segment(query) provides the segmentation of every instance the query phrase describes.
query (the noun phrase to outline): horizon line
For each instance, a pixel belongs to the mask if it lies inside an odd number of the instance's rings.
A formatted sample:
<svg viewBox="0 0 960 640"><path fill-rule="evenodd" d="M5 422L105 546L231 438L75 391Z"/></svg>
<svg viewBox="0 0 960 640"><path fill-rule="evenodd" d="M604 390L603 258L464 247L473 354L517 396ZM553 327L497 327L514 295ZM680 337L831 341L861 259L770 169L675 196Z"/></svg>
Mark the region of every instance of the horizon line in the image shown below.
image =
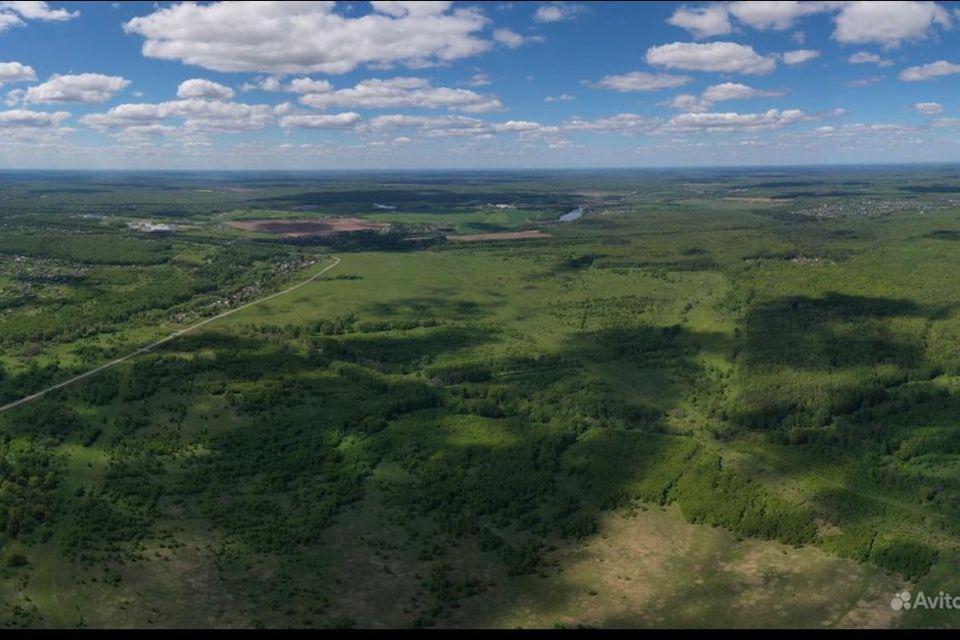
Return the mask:
<svg viewBox="0 0 960 640"><path fill-rule="evenodd" d="M646 171L669 170L772 169L854 167L875 168L884 167L949 166L960 165L959 160L881 162L852 162L773 164L684 165L630 166L563 167L534 166L524 167L511 167L397 168L318 168L314 169L294 168L224 168L220 169L194 168L88 168L0 167L0 172L57 172L94 173L105 172L128 173L277 173L405 173L423 172L428 173L453 172L508 172L541 171L579 172L592 171Z"/></svg>

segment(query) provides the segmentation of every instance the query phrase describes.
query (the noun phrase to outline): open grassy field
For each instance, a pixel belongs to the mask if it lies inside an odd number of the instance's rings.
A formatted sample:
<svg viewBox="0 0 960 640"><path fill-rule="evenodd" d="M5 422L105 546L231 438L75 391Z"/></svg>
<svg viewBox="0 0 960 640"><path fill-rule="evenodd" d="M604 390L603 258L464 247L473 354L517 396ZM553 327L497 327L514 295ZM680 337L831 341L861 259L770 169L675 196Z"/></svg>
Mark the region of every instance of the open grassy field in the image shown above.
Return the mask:
<svg viewBox="0 0 960 640"><path fill-rule="evenodd" d="M960 183L955 167L917 169L642 172L331 177L248 175L106 179L83 173L40 188L28 173L2 176L6 207L0 221L0 390L6 403L150 343L163 335L302 281L335 254L342 262L314 282L201 328L79 383L0 415L0 626L527 627L915 627L960 625L956 611L894 611L889 602L901 590L950 591L960 547L960 287L953 276L960 268L960 200L942 185ZM330 215L366 218L391 228L293 238L228 227L228 221L312 219ZM536 230L545 235L518 240L448 242L446 235ZM174 227L159 234L128 226L133 219ZM556 217L583 204L585 217L564 225Z"/></svg>

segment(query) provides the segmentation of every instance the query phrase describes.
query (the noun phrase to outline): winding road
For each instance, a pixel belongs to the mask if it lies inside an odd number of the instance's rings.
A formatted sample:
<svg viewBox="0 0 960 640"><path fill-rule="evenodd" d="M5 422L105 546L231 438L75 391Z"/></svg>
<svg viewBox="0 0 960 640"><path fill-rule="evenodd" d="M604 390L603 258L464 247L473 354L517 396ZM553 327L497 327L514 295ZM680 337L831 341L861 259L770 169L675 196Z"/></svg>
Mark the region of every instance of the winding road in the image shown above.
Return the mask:
<svg viewBox="0 0 960 640"><path fill-rule="evenodd" d="M328 271L340 264L341 259L332 255L334 262L321 270L309 278L278 292L250 302L198 322L185 328L179 330L163 338L121 357L108 362L95 368L0 407L0 414L16 407L38 399L51 392L70 385L138 356L176 338L208 324L275 298L285 295L315 280Z"/></svg>

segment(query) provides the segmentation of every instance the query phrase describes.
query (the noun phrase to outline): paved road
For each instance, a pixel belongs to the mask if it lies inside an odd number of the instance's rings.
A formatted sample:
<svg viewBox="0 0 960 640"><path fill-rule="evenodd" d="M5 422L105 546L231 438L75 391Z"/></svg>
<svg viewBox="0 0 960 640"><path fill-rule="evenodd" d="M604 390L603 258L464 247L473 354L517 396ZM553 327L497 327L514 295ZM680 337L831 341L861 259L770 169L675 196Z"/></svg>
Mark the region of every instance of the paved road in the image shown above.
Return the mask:
<svg viewBox="0 0 960 640"><path fill-rule="evenodd" d="M42 397L52 391L65 387L138 356L176 338L215 321L270 300L287 294L315 280L326 272L340 264L340 258L333 256L334 262L309 278L283 290L242 305L196 323L173 333L163 338L121 357L35 393L0 407L0 413L4 412Z"/></svg>

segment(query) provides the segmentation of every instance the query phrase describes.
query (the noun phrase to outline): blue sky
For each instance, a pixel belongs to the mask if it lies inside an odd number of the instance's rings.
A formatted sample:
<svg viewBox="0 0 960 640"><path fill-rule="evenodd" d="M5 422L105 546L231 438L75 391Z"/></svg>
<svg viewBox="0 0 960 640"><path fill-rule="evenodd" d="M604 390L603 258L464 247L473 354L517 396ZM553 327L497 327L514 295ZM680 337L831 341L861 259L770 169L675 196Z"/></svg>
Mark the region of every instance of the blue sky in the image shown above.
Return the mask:
<svg viewBox="0 0 960 640"><path fill-rule="evenodd" d="M286 3L0 2L0 168L280 169L613 167L953 161L960 159L960 6L955 2L292 2Z"/></svg>

